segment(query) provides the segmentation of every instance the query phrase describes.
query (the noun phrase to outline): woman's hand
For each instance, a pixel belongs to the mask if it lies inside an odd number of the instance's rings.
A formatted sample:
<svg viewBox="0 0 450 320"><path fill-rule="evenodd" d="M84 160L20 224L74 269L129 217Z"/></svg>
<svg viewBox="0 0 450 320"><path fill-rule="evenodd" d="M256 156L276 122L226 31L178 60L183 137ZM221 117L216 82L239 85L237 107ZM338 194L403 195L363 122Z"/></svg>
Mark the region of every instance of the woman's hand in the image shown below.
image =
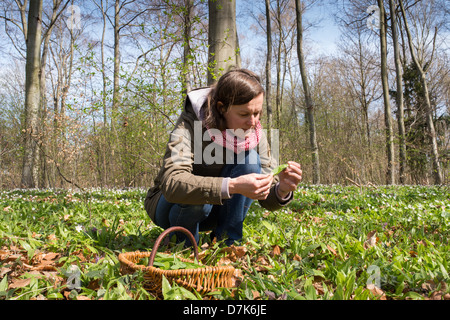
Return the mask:
<svg viewBox="0 0 450 320"><path fill-rule="evenodd" d="M270 191L270 189L273 179L273 174L259 174L253 173L245 175L230 179L229 184L229 191L230 195L236 193L241 194L251 199L256 200L262 200L266 199Z"/></svg>
<svg viewBox="0 0 450 320"><path fill-rule="evenodd" d="M288 161L288 167L279 174L279 178L280 180L278 189L278 193L281 198L285 198L290 192L295 191L298 185L302 179L302 172L300 164L293 161Z"/></svg>

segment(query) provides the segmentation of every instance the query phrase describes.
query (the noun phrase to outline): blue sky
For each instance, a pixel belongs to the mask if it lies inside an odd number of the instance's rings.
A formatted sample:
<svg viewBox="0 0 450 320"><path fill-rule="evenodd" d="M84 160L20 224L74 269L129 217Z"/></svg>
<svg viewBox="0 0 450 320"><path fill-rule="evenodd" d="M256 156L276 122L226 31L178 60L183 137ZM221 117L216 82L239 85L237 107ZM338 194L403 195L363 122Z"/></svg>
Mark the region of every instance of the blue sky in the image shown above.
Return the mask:
<svg viewBox="0 0 450 320"><path fill-rule="evenodd" d="M321 19L318 26L308 31L307 38L309 38L311 45L319 51L318 53L327 54L335 51L336 47L336 42L338 42L340 35L339 27L335 23L332 10L336 10L331 6L326 5L318 6L316 5L306 12L305 17L308 20L315 19Z"/></svg>
<svg viewBox="0 0 450 320"><path fill-rule="evenodd" d="M328 4L329 1L320 1L307 10L304 16L305 23L309 21L314 22L316 26L307 30L304 36L306 44L306 46L311 47L314 53L320 55L326 55L334 53L336 49L336 43L339 39L340 33L339 29L334 21L333 14L336 9L334 6ZM245 12L245 7L252 6L256 12L256 7L262 8L259 10L264 10L264 0L259 0L256 2L248 0L237 0L237 15L238 31L243 40L240 44L244 53L251 51L254 46L258 45L262 48L265 48L265 42L263 45L257 41L262 41L260 37L251 39L251 36L254 31L251 30L247 32L245 29L251 25L256 23L253 18L248 17L242 12Z"/></svg>

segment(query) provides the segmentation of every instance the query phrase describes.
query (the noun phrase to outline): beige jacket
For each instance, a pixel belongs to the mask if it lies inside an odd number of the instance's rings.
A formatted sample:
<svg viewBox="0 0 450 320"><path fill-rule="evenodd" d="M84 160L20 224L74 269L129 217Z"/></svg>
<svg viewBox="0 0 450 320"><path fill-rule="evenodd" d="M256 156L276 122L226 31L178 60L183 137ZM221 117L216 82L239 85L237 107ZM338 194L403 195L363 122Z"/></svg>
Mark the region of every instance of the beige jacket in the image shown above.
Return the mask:
<svg viewBox="0 0 450 320"><path fill-rule="evenodd" d="M224 200L229 198L227 187L227 178L220 177L222 168L230 151L221 147L210 140L205 128L201 124L201 118L200 111L210 89L204 88L190 92L184 104L183 110L175 125L166 148L162 166L154 181L154 186L149 189L145 201L145 209L150 217L154 222L156 207L162 193L168 202L183 204L207 204L222 205ZM257 148L261 161L262 173L270 173L277 165L276 160L271 156L266 135L264 133ZM288 204L293 198L292 192L287 199L282 200L277 196L275 188L279 176L275 176L269 196L264 200L259 201L261 206L271 211L276 210Z"/></svg>

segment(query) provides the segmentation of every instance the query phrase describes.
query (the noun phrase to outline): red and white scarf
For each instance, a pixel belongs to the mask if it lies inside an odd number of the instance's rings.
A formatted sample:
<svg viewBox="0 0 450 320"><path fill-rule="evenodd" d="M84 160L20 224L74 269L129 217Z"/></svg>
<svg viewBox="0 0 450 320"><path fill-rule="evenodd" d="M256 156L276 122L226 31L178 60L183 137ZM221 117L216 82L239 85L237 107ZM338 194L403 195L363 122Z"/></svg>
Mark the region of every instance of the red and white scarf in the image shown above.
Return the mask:
<svg viewBox="0 0 450 320"><path fill-rule="evenodd" d="M233 131L228 129L221 131L221 136L216 134L207 126L206 127L208 133L213 141L219 145L233 151L237 154L241 153L243 151L247 151L252 149L256 147L259 143L261 138L261 134L262 128L260 122L258 121L254 129L250 129L250 133L245 136L245 138L240 137L233 133Z"/></svg>

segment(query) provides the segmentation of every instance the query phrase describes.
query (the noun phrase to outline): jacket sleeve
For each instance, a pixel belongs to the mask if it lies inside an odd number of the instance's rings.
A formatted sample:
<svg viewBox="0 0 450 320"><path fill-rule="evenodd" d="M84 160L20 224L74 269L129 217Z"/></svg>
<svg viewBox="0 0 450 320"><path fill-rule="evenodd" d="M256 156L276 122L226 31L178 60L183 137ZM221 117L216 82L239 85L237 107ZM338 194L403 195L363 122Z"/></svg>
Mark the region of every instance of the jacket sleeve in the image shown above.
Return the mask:
<svg viewBox="0 0 450 320"><path fill-rule="evenodd" d="M181 116L170 136L170 140L167 145L166 152L164 157L163 170L160 187L163 195L170 202L182 204L222 204L222 177L212 177L193 175L194 153L194 137L191 136L194 131L190 124L194 122Z"/></svg>

